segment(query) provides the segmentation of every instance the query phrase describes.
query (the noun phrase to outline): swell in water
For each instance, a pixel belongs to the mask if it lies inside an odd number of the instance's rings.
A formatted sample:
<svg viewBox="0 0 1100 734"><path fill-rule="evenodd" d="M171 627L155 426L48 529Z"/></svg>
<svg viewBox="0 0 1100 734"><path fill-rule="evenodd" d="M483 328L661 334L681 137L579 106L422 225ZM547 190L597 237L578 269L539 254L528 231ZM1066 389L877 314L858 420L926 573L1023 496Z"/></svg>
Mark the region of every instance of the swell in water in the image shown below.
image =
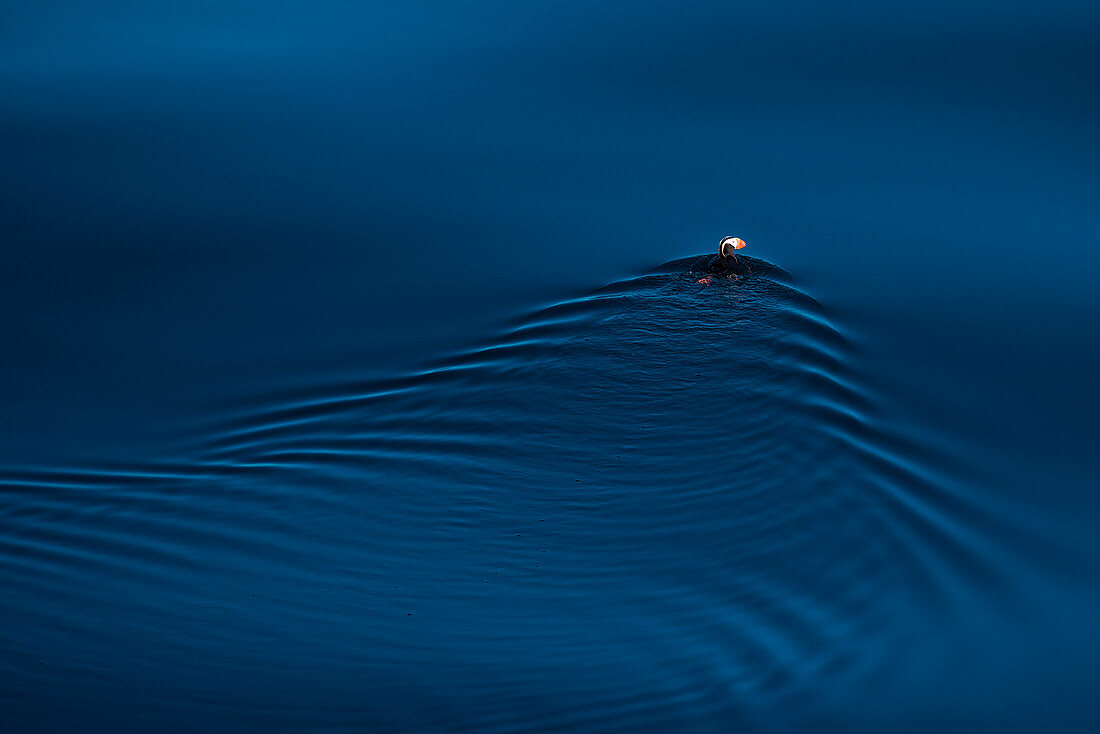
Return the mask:
<svg viewBox="0 0 1100 734"><path fill-rule="evenodd" d="M855 692L917 672L930 655L927 636L969 590L997 591L1003 585L991 545L996 533L906 438L885 433L870 419L876 400L860 387L845 337L781 269L750 257L752 276L700 285L688 259L523 317L485 345L390 380L318 386L237 404L187 447L185 461L82 469L8 468L0 478L0 583L7 591L0 634L8 719L32 727L44 716L57 728L193 730L198 720L211 730L722 730L827 725Z"/></svg>

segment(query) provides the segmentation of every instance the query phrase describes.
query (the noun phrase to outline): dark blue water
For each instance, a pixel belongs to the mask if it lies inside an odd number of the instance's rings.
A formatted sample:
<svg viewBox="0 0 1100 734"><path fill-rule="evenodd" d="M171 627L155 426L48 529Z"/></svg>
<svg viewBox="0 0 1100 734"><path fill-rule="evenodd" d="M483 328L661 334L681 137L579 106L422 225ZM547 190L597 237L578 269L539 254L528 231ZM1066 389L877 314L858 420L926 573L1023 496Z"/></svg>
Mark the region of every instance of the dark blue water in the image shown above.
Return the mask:
<svg viewBox="0 0 1100 734"><path fill-rule="evenodd" d="M15 732L282 731L1096 731L1100 724L1100 497L1100 341L1096 272L1100 264L1100 9L1092 2L863 3L133 3L110 0L0 9L0 351L0 726ZM726 233L748 239L749 275L700 284L697 262Z"/></svg>

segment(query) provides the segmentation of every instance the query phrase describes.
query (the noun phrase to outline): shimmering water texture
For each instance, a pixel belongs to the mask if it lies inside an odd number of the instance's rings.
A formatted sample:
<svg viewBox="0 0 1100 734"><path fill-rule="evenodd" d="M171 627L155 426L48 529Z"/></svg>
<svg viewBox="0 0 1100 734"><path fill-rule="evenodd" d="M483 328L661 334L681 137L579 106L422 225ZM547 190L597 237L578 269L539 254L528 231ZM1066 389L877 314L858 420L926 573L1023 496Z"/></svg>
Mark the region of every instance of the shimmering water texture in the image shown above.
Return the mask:
<svg viewBox="0 0 1100 734"><path fill-rule="evenodd" d="M973 527L961 540L968 505L920 469L919 453L870 426L873 402L853 376L845 338L782 269L748 257L751 275L702 286L688 259L520 318L487 344L400 377L363 384L330 384L242 401L217 418L171 464L9 472L2 478L2 546L4 707L13 721L77 729L88 711L109 711L113 730L208 730L732 731L826 725L838 717L853 728L851 701L901 683L935 656L923 637L966 588L996 595L999 583Z"/></svg>

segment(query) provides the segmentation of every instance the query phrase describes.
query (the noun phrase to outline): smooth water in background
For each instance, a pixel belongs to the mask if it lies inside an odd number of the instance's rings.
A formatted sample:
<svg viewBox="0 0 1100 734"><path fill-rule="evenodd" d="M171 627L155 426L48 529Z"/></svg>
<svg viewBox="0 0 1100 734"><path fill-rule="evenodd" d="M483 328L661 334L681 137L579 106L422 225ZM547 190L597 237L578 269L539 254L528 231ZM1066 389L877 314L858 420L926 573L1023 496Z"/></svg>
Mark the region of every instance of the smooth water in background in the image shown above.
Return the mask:
<svg viewBox="0 0 1100 734"><path fill-rule="evenodd" d="M1100 724L1100 455L1100 296L1100 8L1093 2L624 2L130 3L7 4L0 12L0 350L0 727L11 732L288 731L1096 731ZM752 275L700 284L693 264L727 233L748 239Z"/></svg>

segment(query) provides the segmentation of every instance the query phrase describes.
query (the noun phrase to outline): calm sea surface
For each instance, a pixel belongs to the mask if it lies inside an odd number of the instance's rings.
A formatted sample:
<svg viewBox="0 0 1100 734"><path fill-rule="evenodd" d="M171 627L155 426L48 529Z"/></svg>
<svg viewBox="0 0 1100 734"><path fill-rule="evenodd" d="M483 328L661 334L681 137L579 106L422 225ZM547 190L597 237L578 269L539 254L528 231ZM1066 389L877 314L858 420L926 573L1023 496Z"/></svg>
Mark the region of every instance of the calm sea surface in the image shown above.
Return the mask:
<svg viewBox="0 0 1100 734"><path fill-rule="evenodd" d="M0 11L0 721L6 732L605 731L1096 732L1100 726L1100 295L1100 7L1092 2L597 2L147 3L113 1L10 4ZM727 233L747 239L750 275L700 284L697 263Z"/></svg>

